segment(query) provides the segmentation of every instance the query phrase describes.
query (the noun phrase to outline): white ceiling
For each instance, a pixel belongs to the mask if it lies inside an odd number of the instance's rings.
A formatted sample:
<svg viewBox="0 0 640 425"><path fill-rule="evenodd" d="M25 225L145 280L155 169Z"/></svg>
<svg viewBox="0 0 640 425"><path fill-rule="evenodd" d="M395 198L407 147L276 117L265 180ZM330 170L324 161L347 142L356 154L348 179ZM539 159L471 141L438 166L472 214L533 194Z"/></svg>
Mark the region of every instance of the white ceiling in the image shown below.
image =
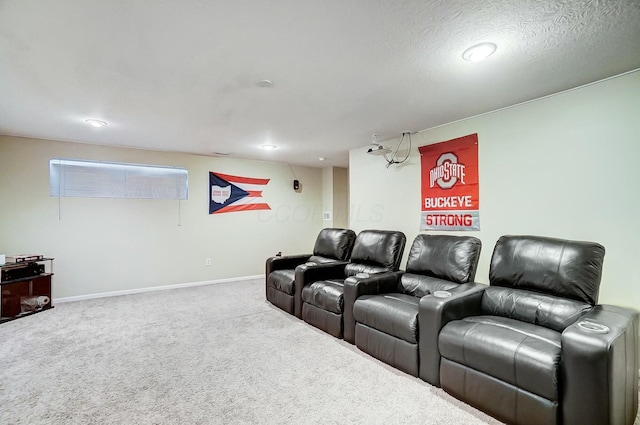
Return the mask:
<svg viewBox="0 0 640 425"><path fill-rule="evenodd" d="M368 145L374 132L383 140L508 106L640 68L640 0L229 0L0 0L0 134L203 154L228 153L235 157L271 160L311 166L348 166L348 149ZM460 56L467 47L486 40L498 44L498 52L482 63L465 62ZM108 127L93 129L83 121L88 118L105 120ZM271 153L258 148L267 142L280 147ZM258 80L273 80L272 88L257 87Z"/></svg>

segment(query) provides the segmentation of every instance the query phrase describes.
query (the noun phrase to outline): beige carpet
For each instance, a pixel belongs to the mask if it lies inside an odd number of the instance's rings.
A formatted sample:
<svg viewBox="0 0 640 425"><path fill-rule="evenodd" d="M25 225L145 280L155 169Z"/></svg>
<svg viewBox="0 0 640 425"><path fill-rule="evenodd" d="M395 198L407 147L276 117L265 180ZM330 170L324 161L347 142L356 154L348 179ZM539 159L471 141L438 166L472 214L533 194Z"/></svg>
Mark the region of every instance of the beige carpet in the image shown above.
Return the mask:
<svg viewBox="0 0 640 425"><path fill-rule="evenodd" d="M494 424L498 422L424 382L395 370L361 352L353 346L321 332L264 302L263 280L254 280L60 304L55 309L0 325L0 425L75 424L435 424Z"/></svg>

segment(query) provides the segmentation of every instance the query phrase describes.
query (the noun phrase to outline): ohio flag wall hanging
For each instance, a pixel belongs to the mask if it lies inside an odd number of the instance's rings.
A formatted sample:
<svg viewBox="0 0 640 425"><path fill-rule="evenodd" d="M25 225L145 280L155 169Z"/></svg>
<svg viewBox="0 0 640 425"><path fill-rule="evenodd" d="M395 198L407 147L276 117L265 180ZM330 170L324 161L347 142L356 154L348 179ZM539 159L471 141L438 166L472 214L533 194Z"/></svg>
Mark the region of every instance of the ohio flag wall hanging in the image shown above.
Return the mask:
<svg viewBox="0 0 640 425"><path fill-rule="evenodd" d="M212 214L253 210L271 210L270 206L262 199L262 191L271 179L252 178L236 176L214 172L210 172L209 199L209 213Z"/></svg>
<svg viewBox="0 0 640 425"><path fill-rule="evenodd" d="M480 230L479 217L478 145L478 138L476 134L466 136L435 144L419 147L421 158L421 191L422 197L421 230Z"/></svg>

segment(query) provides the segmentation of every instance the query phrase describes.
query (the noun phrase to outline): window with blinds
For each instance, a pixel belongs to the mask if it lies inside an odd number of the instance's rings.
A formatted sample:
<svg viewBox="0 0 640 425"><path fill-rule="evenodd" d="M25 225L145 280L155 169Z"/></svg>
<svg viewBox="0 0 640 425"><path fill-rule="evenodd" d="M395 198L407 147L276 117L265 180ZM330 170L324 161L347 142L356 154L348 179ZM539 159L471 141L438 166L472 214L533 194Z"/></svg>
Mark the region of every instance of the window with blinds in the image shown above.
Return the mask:
<svg viewBox="0 0 640 425"><path fill-rule="evenodd" d="M90 197L113 198L188 200L188 172L185 168L151 165L54 158L50 160L50 195L58 197Z"/></svg>

